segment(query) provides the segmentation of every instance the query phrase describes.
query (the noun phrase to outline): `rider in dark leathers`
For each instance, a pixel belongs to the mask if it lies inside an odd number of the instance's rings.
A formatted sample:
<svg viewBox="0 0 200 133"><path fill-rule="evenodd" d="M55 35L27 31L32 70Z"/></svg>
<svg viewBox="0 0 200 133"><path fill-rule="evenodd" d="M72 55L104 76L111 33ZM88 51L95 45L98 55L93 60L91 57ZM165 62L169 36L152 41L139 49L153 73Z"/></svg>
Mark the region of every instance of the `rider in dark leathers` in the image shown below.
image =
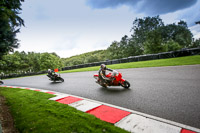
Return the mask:
<svg viewBox="0 0 200 133"><path fill-rule="evenodd" d="M53 71L55 70L48 69L48 75L54 79L55 81L56 77L58 77L58 74Z"/></svg>
<svg viewBox="0 0 200 133"><path fill-rule="evenodd" d="M103 83L104 84L107 86L109 82L110 83L113 79L111 78L107 78L106 75L106 70L113 72L112 71L114 70L107 68L105 64L101 64L99 71L99 78Z"/></svg>
<svg viewBox="0 0 200 133"><path fill-rule="evenodd" d="M53 76L53 73L54 71L50 69L48 69L48 74L49 76Z"/></svg>

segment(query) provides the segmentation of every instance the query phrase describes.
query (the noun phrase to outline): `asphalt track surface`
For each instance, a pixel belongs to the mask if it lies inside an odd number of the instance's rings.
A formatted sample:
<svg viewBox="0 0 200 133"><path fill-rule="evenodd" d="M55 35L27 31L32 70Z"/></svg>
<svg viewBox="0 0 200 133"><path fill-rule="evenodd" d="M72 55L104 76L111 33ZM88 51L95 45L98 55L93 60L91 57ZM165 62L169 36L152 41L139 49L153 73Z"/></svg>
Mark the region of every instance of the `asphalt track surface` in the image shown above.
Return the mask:
<svg viewBox="0 0 200 133"><path fill-rule="evenodd" d="M62 83L54 83L48 80L48 77L45 75L20 78L4 80L4 85L19 86L30 87L50 90L65 93L79 96L103 102L123 107L125 108L155 116L187 125L198 128L200 128L200 65L193 65L189 66L181 66L159 67L145 68L123 69L117 70L122 73L123 78L129 81L131 85L130 89L125 89L121 87L115 87L103 88L95 83L93 76L97 71L83 72L72 73L60 74L66 81Z"/></svg>

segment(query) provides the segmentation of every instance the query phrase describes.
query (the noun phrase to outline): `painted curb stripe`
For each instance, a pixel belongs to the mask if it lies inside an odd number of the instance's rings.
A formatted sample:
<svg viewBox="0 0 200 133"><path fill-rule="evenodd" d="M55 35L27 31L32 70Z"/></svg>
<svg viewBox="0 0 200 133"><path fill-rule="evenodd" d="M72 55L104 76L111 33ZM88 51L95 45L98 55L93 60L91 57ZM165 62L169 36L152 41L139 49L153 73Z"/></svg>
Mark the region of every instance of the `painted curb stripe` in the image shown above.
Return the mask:
<svg viewBox="0 0 200 133"><path fill-rule="evenodd" d="M55 97L49 99L49 100L53 100L56 101L64 98L70 95L66 95L62 94L64 95L58 95Z"/></svg>
<svg viewBox="0 0 200 133"><path fill-rule="evenodd" d="M190 131L190 130L183 129L182 128L181 133L198 133L196 132Z"/></svg>
<svg viewBox="0 0 200 133"><path fill-rule="evenodd" d="M154 120L141 116L134 114L132 114L128 116L121 120L117 123L115 125L128 131L136 133L180 133L181 129L182 128L174 126L164 123Z"/></svg>
<svg viewBox="0 0 200 133"><path fill-rule="evenodd" d="M42 91L37 89L35 90L33 91Z"/></svg>
<svg viewBox="0 0 200 133"><path fill-rule="evenodd" d="M53 92L47 91L49 92L44 92L50 94L56 94Z"/></svg>
<svg viewBox="0 0 200 133"><path fill-rule="evenodd" d="M22 87L14 86L1 86L0 84L0 87L4 87L15 88L31 90L47 93L49 92L56 96L49 99L49 100L53 100L61 103L66 104L84 112L89 113L94 115L98 118L107 122L113 123L114 125L131 132L142 133L161 133L159 132L166 133L200 133L200 129L189 126L175 122L146 114L138 112L132 110L101 102L89 99L76 96L52 91L33 88Z"/></svg>
<svg viewBox="0 0 200 133"><path fill-rule="evenodd" d="M78 101L83 100L83 99L71 96L66 97L58 100L55 100L60 103L66 104L70 104Z"/></svg>
<svg viewBox="0 0 200 133"><path fill-rule="evenodd" d="M95 108L103 104L93 102L86 100L81 100L76 102L75 102L71 104L68 104L71 106L77 109L78 110L85 112L86 112Z"/></svg>
<svg viewBox="0 0 200 133"><path fill-rule="evenodd" d="M100 106L91 110L87 111L87 113L94 115L98 118L100 118L100 119L110 123L114 123L113 124L119 121L126 116L130 114L130 112L129 112L115 108L109 106L103 105Z"/></svg>

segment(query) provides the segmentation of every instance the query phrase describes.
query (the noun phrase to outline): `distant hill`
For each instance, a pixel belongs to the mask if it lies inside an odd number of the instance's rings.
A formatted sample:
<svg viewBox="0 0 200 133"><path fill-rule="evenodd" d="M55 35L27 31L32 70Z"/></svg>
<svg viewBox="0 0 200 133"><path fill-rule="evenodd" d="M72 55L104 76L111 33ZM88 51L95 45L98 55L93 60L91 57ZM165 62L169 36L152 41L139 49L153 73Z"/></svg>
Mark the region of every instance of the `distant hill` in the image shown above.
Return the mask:
<svg viewBox="0 0 200 133"><path fill-rule="evenodd" d="M73 56L68 58L62 58L62 60L64 64L64 66L70 66L89 63L95 62L104 61L107 59L107 50L97 50L95 51L89 52L78 55Z"/></svg>

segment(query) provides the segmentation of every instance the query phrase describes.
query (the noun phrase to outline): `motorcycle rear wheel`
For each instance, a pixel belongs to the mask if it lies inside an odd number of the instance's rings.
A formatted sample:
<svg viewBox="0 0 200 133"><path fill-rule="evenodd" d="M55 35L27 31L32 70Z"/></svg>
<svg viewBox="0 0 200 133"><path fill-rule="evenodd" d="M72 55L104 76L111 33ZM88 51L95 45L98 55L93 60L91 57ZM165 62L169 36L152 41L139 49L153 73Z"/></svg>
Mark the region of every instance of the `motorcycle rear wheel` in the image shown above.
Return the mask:
<svg viewBox="0 0 200 133"><path fill-rule="evenodd" d="M122 85L122 87L127 88L127 90L130 86L130 83L129 82L125 80Z"/></svg>

